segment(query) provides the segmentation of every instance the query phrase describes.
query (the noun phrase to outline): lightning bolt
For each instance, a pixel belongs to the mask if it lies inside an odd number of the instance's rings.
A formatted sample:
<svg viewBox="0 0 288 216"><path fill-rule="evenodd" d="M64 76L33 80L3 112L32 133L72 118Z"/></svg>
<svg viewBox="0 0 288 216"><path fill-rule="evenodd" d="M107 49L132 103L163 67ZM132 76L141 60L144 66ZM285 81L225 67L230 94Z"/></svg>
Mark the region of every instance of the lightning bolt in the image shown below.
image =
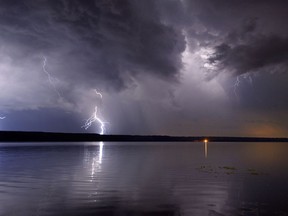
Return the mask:
<svg viewBox="0 0 288 216"><path fill-rule="evenodd" d="M251 86L252 84L253 86L253 80L251 75L249 74L244 74L243 76L246 80L247 78Z"/></svg>
<svg viewBox="0 0 288 216"><path fill-rule="evenodd" d="M86 130L91 126L93 122L98 122L100 126L100 134L103 135L105 131L105 123L102 119L98 117L97 112L98 112L98 108L99 107L95 106L94 111L90 118L87 119L85 123L82 127L83 128ZM95 91L96 95L97 95L102 99L103 97L101 93L96 90Z"/></svg>
<svg viewBox="0 0 288 216"><path fill-rule="evenodd" d="M238 76L237 75L236 80L233 86L234 93L237 99L239 99L239 97L237 93L237 89L238 89L241 83L241 78L243 78L247 80L248 78L248 83L249 81L250 85L253 85L253 80L250 74L243 74Z"/></svg>
<svg viewBox="0 0 288 216"><path fill-rule="evenodd" d="M239 98L237 92L237 88L238 88L241 82L240 79L241 76L237 76L236 79L236 80L233 86L234 92L235 95L238 100Z"/></svg>
<svg viewBox="0 0 288 216"><path fill-rule="evenodd" d="M57 89L56 84L55 86L55 81L56 79L52 76L51 75L47 70L46 67L47 62L47 58L45 56L41 57L43 58L43 63L42 67L45 74L46 72L46 74L48 78L48 80L53 89L57 94L59 97L60 98L61 98L61 94L60 93Z"/></svg>
<svg viewBox="0 0 288 216"><path fill-rule="evenodd" d="M97 95L102 99L103 98L102 94L95 89L94 90L96 94Z"/></svg>

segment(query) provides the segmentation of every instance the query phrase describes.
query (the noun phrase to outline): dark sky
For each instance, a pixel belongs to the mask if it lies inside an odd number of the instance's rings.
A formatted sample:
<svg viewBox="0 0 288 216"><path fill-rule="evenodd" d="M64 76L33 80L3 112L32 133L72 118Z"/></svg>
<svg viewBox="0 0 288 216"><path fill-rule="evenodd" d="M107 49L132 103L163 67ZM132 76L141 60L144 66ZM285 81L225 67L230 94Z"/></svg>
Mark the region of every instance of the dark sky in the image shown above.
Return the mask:
<svg viewBox="0 0 288 216"><path fill-rule="evenodd" d="M283 0L118 0L0 0L0 117L7 117L0 120L0 130L30 130L76 132L99 132L100 125L96 122L86 131L82 127L97 107L99 118L106 122L106 133L121 134L215 135L222 136L287 136L288 128L288 42L287 13L288 1ZM103 98L96 94L95 90L102 93Z"/></svg>

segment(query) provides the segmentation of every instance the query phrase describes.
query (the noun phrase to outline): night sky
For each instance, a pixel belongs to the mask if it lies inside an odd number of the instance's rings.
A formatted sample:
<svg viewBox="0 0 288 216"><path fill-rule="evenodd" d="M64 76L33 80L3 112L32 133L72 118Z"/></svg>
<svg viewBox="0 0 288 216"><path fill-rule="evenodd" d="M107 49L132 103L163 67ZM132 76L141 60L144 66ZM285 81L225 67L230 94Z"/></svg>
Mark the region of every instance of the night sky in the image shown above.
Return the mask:
<svg viewBox="0 0 288 216"><path fill-rule="evenodd" d="M283 0L58 0L0 0L0 130L22 130L72 132L99 132L99 124L96 123L86 130L82 127L97 107L98 117L105 121L106 134L150 134L232 136L288 136L288 42L287 13L288 1ZM96 91L101 92L103 97L97 96Z"/></svg>

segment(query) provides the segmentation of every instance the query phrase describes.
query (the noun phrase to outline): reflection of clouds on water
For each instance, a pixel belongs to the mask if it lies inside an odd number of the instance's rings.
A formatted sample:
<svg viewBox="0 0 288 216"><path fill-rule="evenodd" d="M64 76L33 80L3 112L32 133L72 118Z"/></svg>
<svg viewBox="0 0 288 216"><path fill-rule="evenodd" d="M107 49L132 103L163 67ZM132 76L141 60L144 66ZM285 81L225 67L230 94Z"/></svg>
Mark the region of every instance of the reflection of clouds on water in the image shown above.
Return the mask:
<svg viewBox="0 0 288 216"><path fill-rule="evenodd" d="M252 167L258 159L247 154L248 149L251 154L262 144L249 144L250 150L242 143L211 143L209 147L209 157L204 158L205 147L204 143L175 144L140 144L102 143L96 142L78 146L34 147L0 148L0 177L1 181L0 190L0 215L34 215L45 213L52 216L59 215L150 215L207 215L211 216L228 215L250 215L259 210L266 213L271 208L271 214L264 215L274 215L275 209L285 210L286 202L281 199L287 195L286 175L282 172L281 178L275 178L275 174L271 175L252 175L248 173L248 168ZM267 150L273 148L275 143L270 143L270 147L261 145ZM276 169L279 165L277 161L271 165ZM271 183L272 189L266 187L267 182ZM14 214L14 205L17 205L17 210ZM282 151L286 152L283 145ZM268 163L262 163L264 167ZM286 158L286 168L288 163Z"/></svg>
<svg viewBox="0 0 288 216"><path fill-rule="evenodd" d="M227 182L222 179L213 179L213 176L204 176L195 169L196 164L207 162L203 156L203 145L195 144L194 147L184 146L179 147L175 146L156 145L146 146L113 145L107 144L105 150L105 164L99 164L101 151L94 148L95 153L94 158L91 158L89 167L95 167L89 171L94 174L94 182L97 183L97 192L94 187L93 199L103 202L103 192L109 191L110 195L118 196L120 203L128 203L130 207L139 203L149 209L166 204L177 204L181 212L181 215L190 215L194 213L201 215L206 215L210 209L216 212L226 212L225 208L229 199L231 190L233 192L234 184Z"/></svg>

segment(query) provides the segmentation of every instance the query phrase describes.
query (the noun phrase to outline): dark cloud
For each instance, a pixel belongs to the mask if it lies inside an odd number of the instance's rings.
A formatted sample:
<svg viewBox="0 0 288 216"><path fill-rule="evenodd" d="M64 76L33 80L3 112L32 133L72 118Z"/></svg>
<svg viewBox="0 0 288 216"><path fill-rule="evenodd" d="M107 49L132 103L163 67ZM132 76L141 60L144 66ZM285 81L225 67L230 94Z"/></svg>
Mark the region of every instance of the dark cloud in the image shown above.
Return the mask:
<svg viewBox="0 0 288 216"><path fill-rule="evenodd" d="M58 52L62 52L62 68L70 71L70 76L83 77L73 73L82 73L85 82L88 76L92 80L101 79L109 83L117 89L125 87L126 81L122 73L128 73L132 76L143 73L154 75L170 80L176 79L182 66L180 54L185 50L185 41L183 35L171 26L162 23L158 14L157 8L154 1L137 2L128 0L122 1L84 1L76 0L48 1L42 0L24 1L2 1L0 13L0 29L3 33L1 37L6 41L23 47L15 57L21 57L22 51L24 56L28 54L42 53L48 55L52 55ZM73 71L68 63L76 61L81 67L81 71Z"/></svg>
<svg viewBox="0 0 288 216"><path fill-rule="evenodd" d="M1 0L0 8L0 114L6 115L5 124L9 120L10 112L18 114L16 119L24 119L25 113L30 116L35 110L39 113L45 112L48 126L42 125L37 121L30 125L39 125L50 130L53 120L57 122L61 111L70 113L65 118L76 118L74 125L81 130L80 121L88 118L95 109L95 105L99 106L99 115L108 122L113 133L132 133L179 134L204 133L240 134L246 126L241 120L245 115L257 122L267 122L262 119L282 119L288 104L284 93L286 89L288 49L287 10L288 2L284 0L125 0ZM43 71L43 57L47 58L46 67L55 82L54 88ZM103 92L103 101L96 95L94 89ZM277 120L281 127L287 132L287 126ZM234 87L240 74L240 83ZM57 90L61 93L61 98L56 94ZM9 129L14 126L10 121ZM66 128L64 123L60 128Z"/></svg>
<svg viewBox="0 0 288 216"><path fill-rule="evenodd" d="M288 60L288 38L282 38L278 36L273 35L271 36L262 36L255 38L246 44L242 44L234 46L230 45L224 43L215 47L215 53L208 59L209 63L220 66L220 68L227 68L234 72L237 76L245 73L258 71L266 67L271 66L283 65L287 66Z"/></svg>
<svg viewBox="0 0 288 216"><path fill-rule="evenodd" d="M280 0L274 1L267 0L261 1L256 0L250 1L232 1L218 0L214 1L208 0L202 1L186 1L188 6L193 13L194 20L197 20L195 25L189 31L190 40L194 40L194 44L198 44L192 49L207 49L212 50L209 54L207 61L210 70L207 75L209 79L213 78L220 73L227 72L236 75L252 72L275 71L275 68L282 68L281 71L287 67L287 43L288 33L285 22L288 18L288 16L284 9L288 7L288 2Z"/></svg>

